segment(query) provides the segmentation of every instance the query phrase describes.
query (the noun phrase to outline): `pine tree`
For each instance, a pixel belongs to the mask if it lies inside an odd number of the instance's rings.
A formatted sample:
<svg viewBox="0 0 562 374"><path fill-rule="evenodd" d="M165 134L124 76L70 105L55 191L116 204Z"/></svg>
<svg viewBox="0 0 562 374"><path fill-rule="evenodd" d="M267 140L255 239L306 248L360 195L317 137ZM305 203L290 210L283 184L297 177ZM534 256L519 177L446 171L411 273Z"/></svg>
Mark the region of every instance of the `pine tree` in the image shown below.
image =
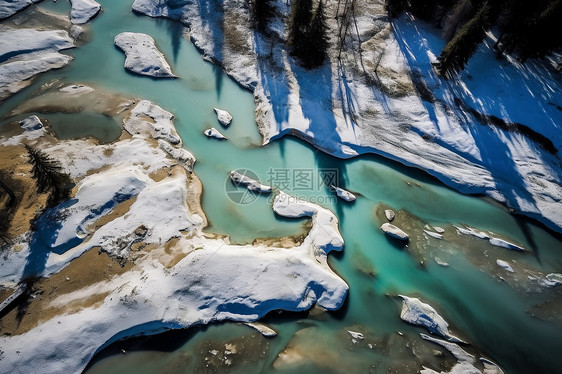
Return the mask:
<svg viewBox="0 0 562 374"><path fill-rule="evenodd" d="M490 18L493 13L493 9L486 1L470 21L463 25L451 40L445 47L439 56L437 68L439 74L447 78L451 77L453 73L457 72L465 67L468 61L484 38L485 32L491 25Z"/></svg>
<svg viewBox="0 0 562 374"><path fill-rule="evenodd" d="M309 68L313 68L321 65L326 58L329 45L328 37L327 35L328 27L326 23L326 19L323 2L320 1L310 25L309 30L306 36L308 48L307 48L305 53L300 57L305 67Z"/></svg>
<svg viewBox="0 0 562 374"><path fill-rule="evenodd" d="M308 47L306 38L309 26L312 19L312 0L295 0L292 4L291 15L289 29L289 44L292 56L299 57L305 52Z"/></svg>
<svg viewBox="0 0 562 374"><path fill-rule="evenodd" d="M48 205L52 206L61 201L68 198L72 184L71 180L68 174L64 173L59 162L50 158L43 152L28 145L24 145L28 151L29 161L33 166L32 171L34 177L37 181L38 188L38 192L42 193L47 192L51 193L48 200Z"/></svg>
<svg viewBox="0 0 562 374"><path fill-rule="evenodd" d="M254 26L258 31L265 32L267 28L269 21L273 15L273 11L272 7L271 0L254 0L252 6L252 11Z"/></svg>
<svg viewBox="0 0 562 374"><path fill-rule="evenodd" d="M408 4L407 0L386 0L385 2L385 6L386 10L391 18L395 18L397 17L408 8Z"/></svg>

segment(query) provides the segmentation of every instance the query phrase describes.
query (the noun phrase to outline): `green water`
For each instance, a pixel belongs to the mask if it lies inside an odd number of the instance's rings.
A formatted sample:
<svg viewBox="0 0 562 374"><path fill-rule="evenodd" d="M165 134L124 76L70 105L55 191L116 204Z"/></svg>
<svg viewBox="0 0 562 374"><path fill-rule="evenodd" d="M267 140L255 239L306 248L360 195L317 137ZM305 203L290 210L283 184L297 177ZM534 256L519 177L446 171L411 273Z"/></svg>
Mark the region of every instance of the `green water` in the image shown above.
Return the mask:
<svg viewBox="0 0 562 374"><path fill-rule="evenodd" d="M68 52L76 58L68 67L44 75L30 87L4 102L0 110L1 117L29 97L42 84L58 77L69 83L85 83L115 92L151 100L175 115L175 124L186 146L198 159L194 170L204 185L203 207L211 224L209 231L229 235L234 242L244 243L260 237L300 234L304 222L281 219L274 215L267 197L261 196L249 205L234 204L225 191L230 187L227 174L231 169L249 168L267 183L269 171L302 171L337 170L340 185L358 194L357 202L350 204L335 199L325 186L300 191L290 178L286 192L314 199L337 214L345 244L344 254L330 257L330 265L350 286L349 299L341 312L312 317L302 314L270 315L265 320L280 333L276 338L268 340L254 335L248 356L252 365L229 368L234 372L272 372L272 364L297 331L304 329L303 344L325 355L328 368L312 363L277 371L298 372L382 372L408 356L399 352L396 331L414 339L424 330L406 324L399 319L400 301L386 295L406 294L418 296L438 309L458 333L508 372L556 372L562 332L561 323L548 323L525 312L535 304L548 299L561 303L558 289L546 289L541 293L515 289L491 276L479 264L486 258L484 252L494 258L511 259L544 272L562 272L562 241L532 222L512 216L503 208L479 198L462 195L445 187L423 173L375 157L367 156L345 161L333 158L294 138L284 138L262 148L254 120L252 95L242 89L215 67L203 60L190 42L181 36L184 29L178 23L134 15L130 10L132 1L99 1L105 10L91 24L92 42ZM247 337L253 330L232 322L114 344L96 358L88 373L121 373L192 372L201 369L199 359L216 343ZM450 244L444 241L425 246L425 267L420 266L418 257L408 249L398 248L384 237L375 216L376 207L381 202L397 210L404 209L424 222L446 227L450 223L463 223L504 235L532 249L533 254L518 254L470 240ZM121 31L145 32L151 35L170 62L178 80L155 80L130 74L123 69L124 55L113 46L113 37ZM91 135L107 140L113 136L110 123L86 116L81 119L69 116L54 129L63 138ZM388 343L388 349L380 351L350 345L344 328L362 331L368 338ZM220 129L212 107L219 107L233 113L234 121L228 129ZM229 139L226 143L208 139L201 132L211 126L219 128ZM67 2L43 2L40 6L56 12L68 12ZM446 268L435 265L430 255L436 253L452 265ZM64 114L52 116L53 125ZM71 126L79 120L83 127Z"/></svg>

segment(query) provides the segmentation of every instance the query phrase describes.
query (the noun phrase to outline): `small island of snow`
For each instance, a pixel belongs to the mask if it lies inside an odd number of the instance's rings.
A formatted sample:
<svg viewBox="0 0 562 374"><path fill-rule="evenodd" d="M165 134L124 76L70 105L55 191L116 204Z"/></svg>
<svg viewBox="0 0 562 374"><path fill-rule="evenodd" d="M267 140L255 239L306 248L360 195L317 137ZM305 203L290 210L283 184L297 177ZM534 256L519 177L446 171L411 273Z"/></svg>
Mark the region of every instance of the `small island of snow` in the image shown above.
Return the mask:
<svg viewBox="0 0 562 374"><path fill-rule="evenodd" d="M158 50L152 37L146 34L140 33L124 32L117 35L114 39L114 44L125 53L126 57L124 68L132 72L141 75L145 75L157 78L175 78L170 66L166 60L164 55Z"/></svg>

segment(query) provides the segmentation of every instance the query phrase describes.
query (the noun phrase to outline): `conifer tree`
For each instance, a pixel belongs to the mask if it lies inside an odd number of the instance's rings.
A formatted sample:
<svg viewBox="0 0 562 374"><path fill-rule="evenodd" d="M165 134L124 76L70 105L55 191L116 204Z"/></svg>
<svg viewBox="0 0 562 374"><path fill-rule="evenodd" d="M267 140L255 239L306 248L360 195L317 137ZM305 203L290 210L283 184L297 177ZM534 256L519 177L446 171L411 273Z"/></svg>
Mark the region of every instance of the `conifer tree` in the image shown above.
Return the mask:
<svg viewBox="0 0 562 374"><path fill-rule="evenodd" d="M254 26L257 30L262 32L266 32L268 24L270 19L273 15L273 11L272 7L271 0L254 0L252 6L252 11Z"/></svg>
<svg viewBox="0 0 562 374"><path fill-rule="evenodd" d="M40 193L49 192L51 193L48 201L48 205L53 205L67 198L69 195L72 184L69 175L63 172L62 167L59 162L50 158L43 152L28 145L24 145L28 151L29 161L33 167L32 169L32 173L37 182L38 190Z"/></svg>
<svg viewBox="0 0 562 374"><path fill-rule="evenodd" d="M311 22L310 27L306 36L308 47L305 54L302 55L301 58L305 67L310 68L320 66L327 56L327 51L329 44L327 33L328 29L326 22L326 18L324 10L324 6L322 0L319 3L313 18Z"/></svg>
<svg viewBox="0 0 562 374"><path fill-rule="evenodd" d="M306 38L309 26L312 19L312 0L295 0L292 4L291 15L289 29L289 44L292 55L298 57L302 55L308 46Z"/></svg>
<svg viewBox="0 0 562 374"><path fill-rule="evenodd" d="M485 31L490 27L490 23L489 19L492 9L486 1L483 6L478 11L471 20L466 23L455 35L442 51L438 59L437 69L440 75L449 78L456 72L463 69L482 41L485 35Z"/></svg>

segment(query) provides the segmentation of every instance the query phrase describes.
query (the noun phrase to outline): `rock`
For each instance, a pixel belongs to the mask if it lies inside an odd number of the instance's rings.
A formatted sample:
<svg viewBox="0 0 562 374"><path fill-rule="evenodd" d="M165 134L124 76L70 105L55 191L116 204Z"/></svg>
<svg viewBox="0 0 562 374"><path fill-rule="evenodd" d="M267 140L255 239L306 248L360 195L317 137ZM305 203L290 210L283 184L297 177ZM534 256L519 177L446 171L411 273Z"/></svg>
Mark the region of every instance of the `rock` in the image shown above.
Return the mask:
<svg viewBox="0 0 562 374"><path fill-rule="evenodd" d="M86 23L93 18L100 12L101 8L100 4L93 0L70 0L72 7L70 14L70 19L73 24L82 24Z"/></svg>
<svg viewBox="0 0 562 374"><path fill-rule="evenodd" d="M359 340L363 340L364 339L364 335L363 334L359 332L356 332L348 330L346 331L351 335L353 343L355 343Z"/></svg>
<svg viewBox="0 0 562 374"><path fill-rule="evenodd" d="M448 329L448 324L435 310L435 309L428 304L422 302L417 298L412 298L402 295L398 296L403 299L403 305L400 316L402 320L411 324L424 327L431 332L439 335L451 342L457 342L464 343L463 341L452 335L450 333Z"/></svg>
<svg viewBox="0 0 562 374"><path fill-rule="evenodd" d="M454 225L458 232L462 234L474 236L481 239L489 239L490 237L489 235L481 231L468 227L464 228L457 226Z"/></svg>
<svg viewBox="0 0 562 374"><path fill-rule="evenodd" d="M84 34L84 31L82 27L75 25L73 25L70 30L69 32L71 37L76 40L81 38L80 37Z"/></svg>
<svg viewBox="0 0 562 374"><path fill-rule="evenodd" d="M509 272L514 272L513 268L506 262L502 260L498 259L497 258L496 263L497 265Z"/></svg>
<svg viewBox="0 0 562 374"><path fill-rule="evenodd" d="M141 100L131 111L129 117L123 121L123 128L131 134L146 138L162 139L174 145L181 145L182 141L178 134L172 121L174 117L171 113L166 111L160 107L146 100Z"/></svg>
<svg viewBox="0 0 562 374"><path fill-rule="evenodd" d="M124 68L132 72L141 75L145 75L157 78L175 78L170 66L166 60L164 55L158 50L152 37L146 34L140 33L124 32L117 35L114 39L114 44L124 52L126 56Z"/></svg>
<svg viewBox="0 0 562 374"><path fill-rule="evenodd" d="M229 126L231 122L233 117L232 116L229 112L217 108L213 108L217 116L217 118L219 122L223 127L227 127Z"/></svg>
<svg viewBox="0 0 562 374"><path fill-rule="evenodd" d="M562 274L556 273L550 273L543 279L541 279L540 284L547 287L554 287L559 285L562 284Z"/></svg>
<svg viewBox="0 0 562 374"><path fill-rule="evenodd" d="M424 233L431 237L438 239L442 239L443 236L441 234L427 230L424 229Z"/></svg>
<svg viewBox="0 0 562 374"><path fill-rule="evenodd" d="M400 240L406 241L410 240L408 234L396 226L389 223L383 223L380 228L385 232L385 234L391 237Z"/></svg>
<svg viewBox="0 0 562 374"><path fill-rule="evenodd" d="M196 161L196 159L191 152L186 149L182 148L177 148L173 146L167 141L160 139L159 138L158 143L159 148L163 150L171 157L179 161L184 168L189 171L193 171L193 167Z"/></svg>
<svg viewBox="0 0 562 374"><path fill-rule="evenodd" d="M492 245L509 249L519 251L524 251L524 248L515 244L499 238L490 238L489 241Z"/></svg>
<svg viewBox="0 0 562 374"><path fill-rule="evenodd" d="M390 209L386 209L384 212L386 217L388 221L392 222L393 221L395 217L395 213L394 211Z"/></svg>
<svg viewBox="0 0 562 374"><path fill-rule="evenodd" d="M503 370L495 363L488 359L481 356L480 360L484 366L483 374L504 374Z"/></svg>
<svg viewBox="0 0 562 374"><path fill-rule="evenodd" d="M212 138L214 138L220 140L227 140L227 138L219 132L216 128L212 127L213 128L207 129L204 132L204 133L207 137Z"/></svg>
<svg viewBox="0 0 562 374"><path fill-rule="evenodd" d="M256 330L260 333L265 337L275 337L277 334L275 330L264 324L255 322L253 323L246 323L244 324Z"/></svg>
<svg viewBox="0 0 562 374"><path fill-rule="evenodd" d="M341 198L342 200L350 202L356 200L356 196L350 192L342 188L334 186L335 185L330 185L330 187L336 191L337 196Z"/></svg>
<svg viewBox="0 0 562 374"><path fill-rule="evenodd" d="M272 189L270 186L266 186L251 178L234 170L230 172L230 177L233 182L237 185L245 186L248 190L260 193L271 193Z"/></svg>

